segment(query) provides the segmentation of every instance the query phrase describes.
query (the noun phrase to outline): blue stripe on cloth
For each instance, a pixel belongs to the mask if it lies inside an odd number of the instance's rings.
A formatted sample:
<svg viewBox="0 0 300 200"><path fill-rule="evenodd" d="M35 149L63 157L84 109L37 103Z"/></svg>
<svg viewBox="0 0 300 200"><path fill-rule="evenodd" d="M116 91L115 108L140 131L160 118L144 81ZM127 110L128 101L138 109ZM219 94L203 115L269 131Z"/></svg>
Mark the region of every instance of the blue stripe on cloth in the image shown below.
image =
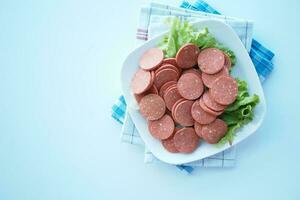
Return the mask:
<svg viewBox="0 0 300 200"><path fill-rule="evenodd" d="M260 77L262 76L264 80L269 74L270 74L273 69L273 65L271 61L274 56L274 53L260 44L257 40L253 39L250 52L250 56L255 66L256 70ZM206 12L216 14L220 14L218 11L213 8L203 0L198 0L192 4L184 0L181 5L180 7L193 10Z"/></svg>
<svg viewBox="0 0 300 200"><path fill-rule="evenodd" d="M112 113L111 115L115 120L121 124L123 124L125 116L126 108L127 107L124 96L122 96L124 95L120 96L118 100L112 107Z"/></svg>
<svg viewBox="0 0 300 200"><path fill-rule="evenodd" d="M180 165L176 165L177 168L182 171L186 172L187 174L191 174L194 169L194 168L190 166Z"/></svg>

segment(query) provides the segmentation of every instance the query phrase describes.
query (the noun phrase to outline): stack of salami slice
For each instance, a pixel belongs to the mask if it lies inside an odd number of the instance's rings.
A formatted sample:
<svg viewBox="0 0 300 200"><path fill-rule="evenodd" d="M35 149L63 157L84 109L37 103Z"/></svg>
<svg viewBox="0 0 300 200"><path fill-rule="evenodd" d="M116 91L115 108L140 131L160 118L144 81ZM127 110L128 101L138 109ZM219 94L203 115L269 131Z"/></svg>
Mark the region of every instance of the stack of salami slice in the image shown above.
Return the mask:
<svg viewBox="0 0 300 200"><path fill-rule="evenodd" d="M217 118L224 112L226 107L234 102L237 96L238 90L237 82L230 76L229 71L231 64L230 58L226 54L220 50L215 48L208 48L201 50L194 44L186 44L179 49L175 58L164 58L164 52L157 48L152 48L146 51L140 59L139 65L140 67L133 77L131 84L133 93L139 105L141 114L148 122L149 131L153 137L161 141L166 150L173 153L191 153L198 147L201 139L211 144L217 143L227 132L227 124L222 120Z"/></svg>

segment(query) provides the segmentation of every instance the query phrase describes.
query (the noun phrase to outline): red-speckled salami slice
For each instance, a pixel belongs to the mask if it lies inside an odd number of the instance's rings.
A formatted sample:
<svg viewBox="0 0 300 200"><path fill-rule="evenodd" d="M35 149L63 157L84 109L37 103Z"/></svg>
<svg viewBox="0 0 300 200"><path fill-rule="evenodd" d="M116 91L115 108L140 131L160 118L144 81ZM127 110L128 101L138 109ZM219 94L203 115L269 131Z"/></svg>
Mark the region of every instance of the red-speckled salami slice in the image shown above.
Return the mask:
<svg viewBox="0 0 300 200"><path fill-rule="evenodd" d="M179 152L184 153L190 153L194 151L198 146L199 144L199 139L195 132L194 128L182 128L182 129L176 132L174 136L174 143L175 147Z"/></svg>
<svg viewBox="0 0 300 200"><path fill-rule="evenodd" d="M216 116L212 115L211 114L204 111L201 107L199 101L195 101L192 106L191 110L191 114L194 120L199 123L203 125L204 124L208 124L212 122L216 119Z"/></svg>
<svg viewBox="0 0 300 200"><path fill-rule="evenodd" d="M186 99L192 100L196 99L200 97L204 90L204 87L201 78L193 73L185 73L187 74L183 74L179 79L177 85L178 90L181 96Z"/></svg>
<svg viewBox="0 0 300 200"><path fill-rule="evenodd" d="M141 115L147 119L148 120L157 120L161 118L164 114L166 110L165 103L163 99L158 95L154 94L148 94L142 98L139 104Z"/></svg>
<svg viewBox="0 0 300 200"><path fill-rule="evenodd" d="M193 69L184 70L182 74L191 73L192 73L198 76L202 79L200 70L199 70L192 68Z"/></svg>
<svg viewBox="0 0 300 200"><path fill-rule="evenodd" d="M176 59L174 58L166 58L163 60L163 64L170 64L178 68L178 69L181 74L182 70L178 65L177 66Z"/></svg>
<svg viewBox="0 0 300 200"><path fill-rule="evenodd" d="M174 109L174 114L173 112L174 119L176 122L183 126L192 126L194 123L194 121L191 114L191 108L193 104L193 101L188 100L184 100L180 102L179 102Z"/></svg>
<svg viewBox="0 0 300 200"><path fill-rule="evenodd" d="M153 85L155 78L155 72L153 71L149 72L151 73L151 85Z"/></svg>
<svg viewBox="0 0 300 200"><path fill-rule="evenodd" d="M202 80L205 86L208 86L206 87L211 88L212 85L215 80L222 76L229 76L229 73L227 68L223 67L220 71L214 74L210 74L202 73Z"/></svg>
<svg viewBox="0 0 300 200"><path fill-rule="evenodd" d="M218 103L222 105L228 105L234 102L237 96L238 90L238 86L236 80L229 76L223 76L219 78L212 84L212 85L211 89L209 91L212 98Z"/></svg>
<svg viewBox="0 0 300 200"><path fill-rule="evenodd" d="M139 103L141 99L145 96L149 94L158 94L158 91L155 85L151 85L153 86L148 90L145 92L141 94L134 94L136 101Z"/></svg>
<svg viewBox="0 0 300 200"><path fill-rule="evenodd" d="M155 69L162 63L164 55L162 50L158 48L152 48L148 50L141 56L139 64L142 69L147 70L153 70Z"/></svg>
<svg viewBox="0 0 300 200"><path fill-rule="evenodd" d="M203 98L200 98L199 101L199 103L202 109L206 112L212 115L217 116L221 115L223 113L223 109L222 111L215 111L211 109L206 106L203 100Z"/></svg>
<svg viewBox="0 0 300 200"><path fill-rule="evenodd" d="M175 125L173 120L169 115L165 114L163 117L157 120L151 121L148 122L148 128L152 136L156 138L161 140L169 138L173 133L174 131Z"/></svg>
<svg viewBox="0 0 300 200"><path fill-rule="evenodd" d="M202 132L201 134L202 130L203 125L202 125L195 121L194 126L195 131L197 135L201 138L202 138Z"/></svg>
<svg viewBox="0 0 300 200"><path fill-rule="evenodd" d="M154 72L157 73L161 70L164 69L172 69L176 71L177 72L179 73L177 74L181 74L181 70L178 70L180 69L174 66L175 65L168 64L164 64L162 65Z"/></svg>
<svg viewBox="0 0 300 200"><path fill-rule="evenodd" d="M219 104L212 99L209 93L210 92L205 92L203 95L203 101L206 106L211 109L215 111L223 111L226 107L226 106Z"/></svg>
<svg viewBox="0 0 300 200"><path fill-rule="evenodd" d="M135 94L140 94L144 92L149 89L152 85L151 73L142 69L139 69L135 74L132 80L131 84L132 92Z"/></svg>
<svg viewBox="0 0 300 200"><path fill-rule="evenodd" d="M163 64L169 64L173 65L177 67L176 59L174 58L167 58L163 59Z"/></svg>
<svg viewBox="0 0 300 200"><path fill-rule="evenodd" d="M176 62L179 67L183 69L191 68L195 65L197 64L197 58L200 51L198 47L199 46L197 46L193 44L185 44L187 45L183 45L178 51L176 55Z"/></svg>
<svg viewBox="0 0 300 200"><path fill-rule="evenodd" d="M164 94L168 88L169 87L170 87L177 84L177 82L175 81L170 81L161 86L160 91L159 89L159 94L162 98L164 95Z"/></svg>
<svg viewBox="0 0 300 200"><path fill-rule="evenodd" d="M207 143L214 144L218 143L222 137L226 134L227 130L227 125L224 121L220 119L216 119L215 121L207 125L204 125L201 132L202 133L202 137Z"/></svg>
<svg viewBox="0 0 300 200"><path fill-rule="evenodd" d="M179 76L178 72L172 69L164 69L160 71L155 74L155 76L154 85L159 89L160 89L162 85L170 81L177 81L179 77Z"/></svg>
<svg viewBox="0 0 300 200"><path fill-rule="evenodd" d="M175 146L174 141L174 136L172 136L166 139L161 141L164 148L168 151L172 153L177 153L179 152Z"/></svg>
<svg viewBox="0 0 300 200"><path fill-rule="evenodd" d="M180 102L185 101L185 99L184 98L180 98L182 99L177 100L172 107L171 111L172 115L172 116L176 123L176 121L174 116L175 110L175 109Z"/></svg>
<svg viewBox="0 0 300 200"><path fill-rule="evenodd" d="M228 69L228 72L230 70L232 65L231 60L227 54L225 52L224 54L225 60L224 67Z"/></svg>
<svg viewBox="0 0 300 200"><path fill-rule="evenodd" d="M220 71L223 67L225 62L225 58L223 52L218 49L214 48L208 48L203 50L199 53L198 60L198 65L202 72L209 74L214 74Z"/></svg>
<svg viewBox="0 0 300 200"><path fill-rule="evenodd" d="M177 86L175 85L170 87L166 90L166 91L163 97L164 100L167 108L171 111L173 106L176 102L177 101L182 98L178 91Z"/></svg>

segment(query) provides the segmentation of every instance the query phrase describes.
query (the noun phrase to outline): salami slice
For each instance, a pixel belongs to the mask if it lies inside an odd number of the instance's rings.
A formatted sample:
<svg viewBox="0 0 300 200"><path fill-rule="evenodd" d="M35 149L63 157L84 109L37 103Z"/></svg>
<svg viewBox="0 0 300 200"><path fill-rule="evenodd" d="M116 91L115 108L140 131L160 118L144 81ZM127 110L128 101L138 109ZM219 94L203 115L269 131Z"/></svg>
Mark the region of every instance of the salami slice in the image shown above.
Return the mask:
<svg viewBox="0 0 300 200"><path fill-rule="evenodd" d="M222 105L228 105L234 102L237 96L238 92L238 86L236 80L229 76L223 76L219 78L212 84L212 85L211 89L209 91L212 98L218 103Z"/></svg>
<svg viewBox="0 0 300 200"><path fill-rule="evenodd" d="M176 59L174 58L166 58L163 60L163 64L170 64L176 67L177 67L181 74L182 70L178 65L177 66Z"/></svg>
<svg viewBox="0 0 300 200"><path fill-rule="evenodd" d="M214 48L208 48L203 50L199 53L198 60L198 65L199 67L202 71L203 72L207 74L214 74L220 71L223 67L225 62L225 58L223 52L218 49Z"/></svg>
<svg viewBox="0 0 300 200"><path fill-rule="evenodd" d="M162 65L154 72L157 73L162 70L165 69L172 69L175 70L179 75L181 72L182 71L178 69L180 68L178 68L173 65L169 64L164 64Z"/></svg>
<svg viewBox="0 0 300 200"><path fill-rule="evenodd" d="M159 89L160 89L162 85L170 81L177 81L179 77L178 71L177 73L175 70L171 69L164 69L155 74L155 76L154 85Z"/></svg>
<svg viewBox="0 0 300 200"><path fill-rule="evenodd" d="M224 121L220 119L216 119L215 121L207 125L204 125L201 132L202 133L202 137L207 143L214 144L218 143L222 137L226 134L227 130L227 125Z"/></svg>
<svg viewBox="0 0 300 200"><path fill-rule="evenodd" d="M194 126L195 131L197 135L201 138L202 138L202 132L201 134L203 126L204 125L202 125L195 121Z"/></svg>
<svg viewBox="0 0 300 200"><path fill-rule="evenodd" d="M166 91L163 97L165 101L166 107L171 111L173 106L175 103L177 101L182 98L177 89L177 86L175 85L170 87L166 90Z"/></svg>
<svg viewBox="0 0 300 200"><path fill-rule="evenodd" d="M191 69L186 70L181 74L192 73L198 76L202 79L201 74L201 72L200 71L193 68Z"/></svg>
<svg viewBox="0 0 300 200"><path fill-rule="evenodd" d="M206 87L211 88L212 85L215 80L222 76L229 76L229 73L227 68L223 67L220 71L214 74L210 74L202 73L202 80L205 86L208 86Z"/></svg>
<svg viewBox="0 0 300 200"><path fill-rule="evenodd" d="M167 82L163 85L161 87L159 91L159 94L162 98L164 95L164 94L168 88L169 87L170 87L177 84L177 82L175 81L170 81L168 82Z"/></svg>
<svg viewBox="0 0 300 200"><path fill-rule="evenodd" d="M164 148L168 151L172 153L177 153L179 152L175 146L174 141L174 136L172 136L166 139L161 141Z"/></svg>
<svg viewBox="0 0 300 200"><path fill-rule="evenodd" d="M204 87L201 78L193 73L186 73L181 76L178 81L177 86L179 92L182 97L189 100L193 100L199 98L203 92L204 91Z"/></svg>
<svg viewBox="0 0 300 200"><path fill-rule="evenodd" d="M231 68L232 64L231 60L227 54L225 52L224 54L225 60L224 67L228 69L228 72Z"/></svg>
<svg viewBox="0 0 300 200"><path fill-rule="evenodd" d="M206 106L203 100L203 98L200 98L199 101L200 107L206 112L212 115L217 116L221 115L223 113L223 109L222 111L215 111L211 109Z"/></svg>
<svg viewBox="0 0 300 200"><path fill-rule="evenodd" d="M151 73L142 69L139 69L135 74L132 80L131 84L132 92L135 94L140 94L144 92L149 89L152 85Z"/></svg>
<svg viewBox="0 0 300 200"><path fill-rule="evenodd" d="M151 85L153 86L148 90L145 92L141 94L134 94L136 101L139 103L141 99L145 96L149 94L158 94L158 91L155 85Z"/></svg>
<svg viewBox="0 0 300 200"><path fill-rule="evenodd" d="M163 59L163 64L170 64L176 66L177 66L176 59L174 58L167 58Z"/></svg>
<svg viewBox="0 0 300 200"><path fill-rule="evenodd" d="M209 93L210 92L205 92L203 95L203 101L206 106L212 110L219 112L217 111L223 111L226 107L226 106L219 104L212 99Z"/></svg>
<svg viewBox="0 0 300 200"><path fill-rule="evenodd" d="M169 115L165 114L163 117L157 120L151 121L148 122L148 128L153 137L154 137L161 140L169 138L173 133L174 131L175 125L173 120Z"/></svg>
<svg viewBox="0 0 300 200"><path fill-rule="evenodd" d="M194 121L191 114L191 108L193 104L193 101L188 100L184 100L180 102L179 102L174 109L174 113L172 113L174 117L174 120L178 123L183 126L193 126L194 122Z"/></svg>
<svg viewBox="0 0 300 200"><path fill-rule="evenodd" d="M183 128L181 129L175 133L174 138L174 143L175 147L179 152L184 153L190 153L192 152L198 147L199 143L199 139L195 132L194 128Z"/></svg>
<svg viewBox="0 0 300 200"><path fill-rule="evenodd" d="M141 56L139 64L142 69L147 70L153 70L155 69L162 63L164 55L162 50L158 48L152 48L148 50Z"/></svg>
<svg viewBox="0 0 300 200"><path fill-rule="evenodd" d="M140 108L141 115L145 117L148 120L157 120L161 118L164 114L166 110L165 103L163 99L158 95L154 94L148 94L142 98L139 104Z"/></svg>
<svg viewBox="0 0 300 200"><path fill-rule="evenodd" d="M197 58L200 51L198 47L199 46L197 46L193 44L185 44L187 45L183 45L178 51L176 55L176 62L179 67L184 69L191 68L197 64Z"/></svg>
<svg viewBox="0 0 300 200"><path fill-rule="evenodd" d="M191 110L191 114L194 120L199 123L203 125L204 124L208 124L212 122L216 119L216 116L212 115L211 114L204 111L201 107L199 101L195 101L192 106Z"/></svg>
<svg viewBox="0 0 300 200"><path fill-rule="evenodd" d="M185 100L186 99L182 98L178 100L177 100L172 107L171 111L173 119L176 121L174 122L177 122L174 115L175 111L175 109L180 102L185 101Z"/></svg>

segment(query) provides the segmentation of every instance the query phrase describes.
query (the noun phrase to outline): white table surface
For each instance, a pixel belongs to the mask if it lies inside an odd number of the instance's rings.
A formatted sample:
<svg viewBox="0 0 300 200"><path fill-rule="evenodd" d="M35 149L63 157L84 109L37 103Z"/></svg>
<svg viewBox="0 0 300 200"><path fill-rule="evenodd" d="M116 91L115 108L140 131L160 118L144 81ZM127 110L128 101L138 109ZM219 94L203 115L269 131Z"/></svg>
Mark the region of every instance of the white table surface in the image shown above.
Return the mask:
<svg viewBox="0 0 300 200"><path fill-rule="evenodd" d="M299 104L300 72L299 60L300 32L300 4L298 0L284 1L244 1L232 0L224 1L210 0L210 4L226 14L255 20L255 37L275 52L274 71L264 85L265 93L268 105L268 113L264 123L257 133L238 146L237 167L230 169L200 169L188 176L167 165L147 165L143 163L143 151L138 147L120 143L120 125L111 119L110 112L111 106L120 93L119 73L122 61L135 44L134 40L139 8L147 0L117 1L100 1L92 0L10 1L0 1L0 185L0 199L52 200L65 199L173 199L300 199L299 183L300 173L300 130ZM177 6L180 1L162 1Z"/></svg>

